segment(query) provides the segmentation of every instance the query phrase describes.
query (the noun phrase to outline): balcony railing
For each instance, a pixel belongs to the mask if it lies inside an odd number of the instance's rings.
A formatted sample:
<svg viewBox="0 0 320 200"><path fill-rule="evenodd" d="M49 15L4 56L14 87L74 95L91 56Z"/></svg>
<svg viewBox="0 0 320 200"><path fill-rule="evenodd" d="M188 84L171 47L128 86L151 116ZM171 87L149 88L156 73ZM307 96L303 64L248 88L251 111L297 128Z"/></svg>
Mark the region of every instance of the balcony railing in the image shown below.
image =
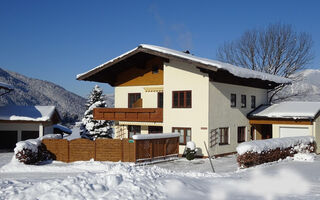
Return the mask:
<svg viewBox="0 0 320 200"><path fill-rule="evenodd" d="M107 120L122 121L126 121L147 122L163 122L163 109L161 108L95 108L93 111L93 116L95 120Z"/></svg>

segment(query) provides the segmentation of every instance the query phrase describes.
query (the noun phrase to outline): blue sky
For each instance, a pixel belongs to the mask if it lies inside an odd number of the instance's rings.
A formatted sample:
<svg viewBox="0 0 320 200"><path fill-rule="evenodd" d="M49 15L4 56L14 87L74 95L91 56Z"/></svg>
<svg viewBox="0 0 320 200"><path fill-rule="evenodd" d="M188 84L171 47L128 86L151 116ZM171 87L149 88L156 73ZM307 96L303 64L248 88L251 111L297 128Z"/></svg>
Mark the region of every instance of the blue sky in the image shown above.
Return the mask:
<svg viewBox="0 0 320 200"><path fill-rule="evenodd" d="M225 41L229 41L237 38L245 31L249 29L263 27L271 23L279 23L292 24L295 30L308 32L313 36L314 44L315 60L308 68L320 68L320 1L271 0L259 1L252 0L216 1L141 1L70 1L47 0L31 1L0 0L0 67L35 78L46 80L56 83L69 90L82 96L86 96L91 90L95 83L76 80L76 75L84 72L143 43L158 45L180 50L189 49L194 55L215 59L216 50ZM106 93L112 93L114 89L106 84L100 84Z"/></svg>

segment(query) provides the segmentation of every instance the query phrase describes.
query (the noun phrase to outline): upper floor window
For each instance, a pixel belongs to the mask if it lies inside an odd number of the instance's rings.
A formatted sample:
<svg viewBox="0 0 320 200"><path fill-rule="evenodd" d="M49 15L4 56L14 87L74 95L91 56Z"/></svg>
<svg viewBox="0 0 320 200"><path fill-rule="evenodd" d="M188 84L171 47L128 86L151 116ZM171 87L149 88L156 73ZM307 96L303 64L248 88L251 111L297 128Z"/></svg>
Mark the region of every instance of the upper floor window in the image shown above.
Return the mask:
<svg viewBox="0 0 320 200"><path fill-rule="evenodd" d="M241 95L241 108L246 108L246 95Z"/></svg>
<svg viewBox="0 0 320 200"><path fill-rule="evenodd" d="M245 131L246 127L238 127L238 143L245 142Z"/></svg>
<svg viewBox="0 0 320 200"><path fill-rule="evenodd" d="M163 92L158 92L158 98L157 96L158 100L158 103L157 107L159 108L163 108Z"/></svg>
<svg viewBox="0 0 320 200"><path fill-rule="evenodd" d="M225 128L219 128L219 132L220 140L219 145L224 145L229 143L229 130L226 126Z"/></svg>
<svg viewBox="0 0 320 200"><path fill-rule="evenodd" d="M173 91L173 96L172 107L175 108L191 108L192 96L191 91Z"/></svg>
<svg viewBox="0 0 320 200"><path fill-rule="evenodd" d="M188 144L186 143L190 141L191 141L191 128L179 128L173 127L172 130L172 132L177 133L181 134L180 135L179 140L179 144L184 145Z"/></svg>
<svg viewBox="0 0 320 200"><path fill-rule="evenodd" d="M236 107L236 94L231 94L230 103L231 103L231 107Z"/></svg>
<svg viewBox="0 0 320 200"><path fill-rule="evenodd" d="M141 94L139 93L129 93L128 96L128 108L141 107L143 106L141 105L142 106L138 105L135 105L140 98L141 100Z"/></svg>
<svg viewBox="0 0 320 200"><path fill-rule="evenodd" d="M256 108L256 97L255 96L251 96L251 108Z"/></svg>

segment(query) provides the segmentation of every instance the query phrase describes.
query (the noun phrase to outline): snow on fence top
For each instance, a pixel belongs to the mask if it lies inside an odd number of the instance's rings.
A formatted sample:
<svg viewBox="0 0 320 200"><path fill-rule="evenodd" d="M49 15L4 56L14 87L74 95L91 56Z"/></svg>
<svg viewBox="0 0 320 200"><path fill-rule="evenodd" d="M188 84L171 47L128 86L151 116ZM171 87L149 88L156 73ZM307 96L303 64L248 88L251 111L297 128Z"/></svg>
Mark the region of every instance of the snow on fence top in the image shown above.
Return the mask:
<svg viewBox="0 0 320 200"><path fill-rule="evenodd" d="M257 153L266 152L270 150L273 150L278 148L283 149L296 146L301 144L306 145L314 142L314 137L310 136L302 136L298 137L290 137L280 138L261 140L256 140L239 144L237 148L236 148L238 155L242 155L247 152L255 152Z"/></svg>
<svg viewBox="0 0 320 200"><path fill-rule="evenodd" d="M169 138L179 137L181 135L178 133L161 133L157 134L147 134L133 135L133 139L136 140L154 139Z"/></svg>
<svg viewBox="0 0 320 200"><path fill-rule="evenodd" d="M286 83L291 83L291 79L286 78L261 72L256 71L240 67L235 66L230 64L217 61L205 58L198 57L190 54L167 48L153 45L146 44L142 44L137 47L125 53L98 66L93 69L81 74L77 74L77 79L83 80L88 76L96 73L119 61L123 60L124 58L139 52L148 50L152 52L159 53L163 56L169 56L187 60L208 66L213 69L221 69L225 70L229 72L235 76L243 78L252 78L270 81L281 84Z"/></svg>
<svg viewBox="0 0 320 200"><path fill-rule="evenodd" d="M53 115L55 111L55 107L53 106L24 106L9 105L5 106L0 106L0 120L19 120L24 121L22 120L29 121L49 121L50 119Z"/></svg>
<svg viewBox="0 0 320 200"><path fill-rule="evenodd" d="M253 112L249 115L252 117L259 117L278 118L283 118L304 119L309 119L309 118L313 119L317 115L320 110L320 102L298 102L292 101L294 102L282 102L277 104L267 105L262 106L258 108Z"/></svg>

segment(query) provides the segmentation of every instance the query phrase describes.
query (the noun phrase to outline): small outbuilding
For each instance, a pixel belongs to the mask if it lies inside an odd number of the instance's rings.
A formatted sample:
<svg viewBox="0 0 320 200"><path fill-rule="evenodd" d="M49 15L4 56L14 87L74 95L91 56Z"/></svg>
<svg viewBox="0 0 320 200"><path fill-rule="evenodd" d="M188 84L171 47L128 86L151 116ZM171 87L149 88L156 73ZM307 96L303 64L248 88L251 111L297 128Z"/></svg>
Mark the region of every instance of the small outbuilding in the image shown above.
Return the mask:
<svg viewBox="0 0 320 200"><path fill-rule="evenodd" d="M5 149L12 150L15 146L15 144L19 141L35 138L42 136L46 134L52 134L54 131L53 125L60 122L61 119L55 107L53 106L26 106L9 105L5 106L0 106L0 138L1 136L0 145L0 151Z"/></svg>
<svg viewBox="0 0 320 200"><path fill-rule="evenodd" d="M248 115L249 122L251 125L251 135L252 139L257 139L280 138L284 137L307 136L314 136L316 140L317 144L317 153L320 153L320 102L299 102L293 101L291 102L283 102L275 104L269 105L262 105L250 113Z"/></svg>

